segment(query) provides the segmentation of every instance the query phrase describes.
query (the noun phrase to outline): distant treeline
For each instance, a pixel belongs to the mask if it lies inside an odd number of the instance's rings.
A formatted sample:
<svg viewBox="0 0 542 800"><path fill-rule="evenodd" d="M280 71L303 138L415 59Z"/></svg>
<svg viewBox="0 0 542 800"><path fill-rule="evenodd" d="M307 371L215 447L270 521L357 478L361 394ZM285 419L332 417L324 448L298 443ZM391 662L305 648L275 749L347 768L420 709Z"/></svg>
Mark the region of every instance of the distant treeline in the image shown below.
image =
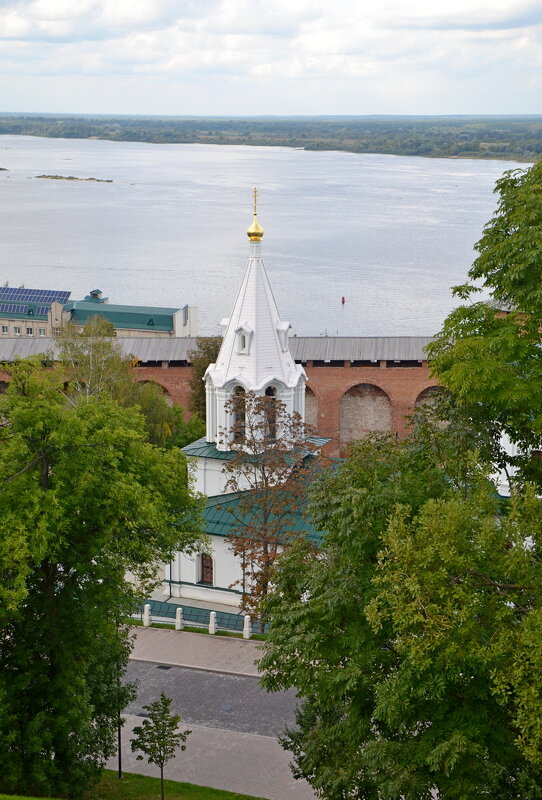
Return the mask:
<svg viewBox="0 0 542 800"><path fill-rule="evenodd" d="M433 157L503 159L535 161L542 155L542 116L492 116L386 117L382 116L354 117L125 117L18 114L0 114L0 134L19 134L60 138L90 138L157 143L235 144L296 147L308 150L339 150L358 153L376 153Z"/></svg>

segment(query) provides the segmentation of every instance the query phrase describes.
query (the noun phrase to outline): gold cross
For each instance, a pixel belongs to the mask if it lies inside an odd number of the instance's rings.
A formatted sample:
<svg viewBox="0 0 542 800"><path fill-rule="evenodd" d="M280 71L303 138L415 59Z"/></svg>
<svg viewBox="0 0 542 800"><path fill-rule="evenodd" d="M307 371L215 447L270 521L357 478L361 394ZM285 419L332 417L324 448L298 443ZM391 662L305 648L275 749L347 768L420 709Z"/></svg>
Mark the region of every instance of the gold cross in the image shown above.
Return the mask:
<svg viewBox="0 0 542 800"><path fill-rule="evenodd" d="M257 200L258 194L256 186L253 191L253 197L254 211L254 215L258 214L257 213Z"/></svg>

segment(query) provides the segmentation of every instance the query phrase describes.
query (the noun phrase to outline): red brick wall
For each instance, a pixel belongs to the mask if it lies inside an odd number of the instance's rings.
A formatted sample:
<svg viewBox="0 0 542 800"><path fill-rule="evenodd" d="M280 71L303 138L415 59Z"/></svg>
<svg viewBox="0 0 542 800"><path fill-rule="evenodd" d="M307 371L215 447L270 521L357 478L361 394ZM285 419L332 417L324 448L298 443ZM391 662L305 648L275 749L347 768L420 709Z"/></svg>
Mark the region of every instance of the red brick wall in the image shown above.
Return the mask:
<svg viewBox="0 0 542 800"><path fill-rule="evenodd" d="M392 431L403 437L406 432L406 424L405 415L412 411L419 394L429 386L437 386L438 382L430 376L426 362L420 367L385 367L385 362L380 362L380 366L372 367L312 367L309 362L306 367L308 383L318 400L318 434L340 441L340 404L343 394L352 387L361 384L372 384L386 393L390 400L392 411Z"/></svg>
<svg viewBox="0 0 542 800"><path fill-rule="evenodd" d="M386 367L386 362L380 362L380 366L362 367L353 367L346 361L344 367L315 367L309 362L305 368L308 376L308 385L316 397L317 407L318 431L319 435L333 439L332 451L337 453L340 439L340 408L342 396L351 388L360 384L369 384L380 388L389 398L392 410L391 429L400 436L406 435L405 415L411 412L420 393L430 386L438 386L437 381L430 377L426 362L421 367ZM137 380L157 381L170 395L174 403L187 409L190 392L188 384L191 376L191 367L137 367L135 371Z"/></svg>
<svg viewBox="0 0 542 800"><path fill-rule="evenodd" d="M190 396L190 390L189 383L192 372L192 367L165 367L138 367L134 369L135 377L137 381L152 381L160 384L167 393L171 396L174 405L181 405L186 411Z"/></svg>

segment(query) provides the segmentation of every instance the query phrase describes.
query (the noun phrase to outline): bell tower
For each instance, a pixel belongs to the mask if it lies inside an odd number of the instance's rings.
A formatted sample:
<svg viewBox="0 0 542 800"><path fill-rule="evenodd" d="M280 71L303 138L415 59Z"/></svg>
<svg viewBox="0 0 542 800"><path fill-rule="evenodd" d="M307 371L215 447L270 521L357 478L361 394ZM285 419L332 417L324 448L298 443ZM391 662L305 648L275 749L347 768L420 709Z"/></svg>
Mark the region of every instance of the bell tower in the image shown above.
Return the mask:
<svg viewBox="0 0 542 800"><path fill-rule="evenodd" d="M253 220L247 231L249 242L249 258L239 292L230 317L222 321L224 337L216 362L208 367L205 375L206 391L206 442L214 444L218 451L230 451L235 423L230 401L250 392L260 396L275 397L284 404L287 413L297 412L304 420L306 375L303 368L294 361L290 352L288 340L289 323L281 320L266 272L261 252L264 231L258 220L257 206L258 192L253 190Z"/></svg>

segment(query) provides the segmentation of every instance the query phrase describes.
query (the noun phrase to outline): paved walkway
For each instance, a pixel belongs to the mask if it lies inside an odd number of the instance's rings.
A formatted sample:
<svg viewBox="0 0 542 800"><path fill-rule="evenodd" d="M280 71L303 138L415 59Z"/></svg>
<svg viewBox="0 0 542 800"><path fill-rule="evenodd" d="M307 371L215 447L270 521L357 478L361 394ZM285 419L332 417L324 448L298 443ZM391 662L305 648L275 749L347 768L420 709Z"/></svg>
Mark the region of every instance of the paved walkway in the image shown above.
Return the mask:
<svg viewBox="0 0 542 800"><path fill-rule="evenodd" d="M206 727L190 725L192 732L186 742L187 749L166 765L164 771L165 778L249 795L268 800L315 800L315 796L310 787L305 781L297 781L293 779L288 765L289 757L274 738ZM159 768L144 761L136 761L137 753L131 753L130 740L134 725L141 724L141 717L127 715L123 733L123 771L159 777ZM107 765L109 769L117 769L116 756Z"/></svg>
<svg viewBox="0 0 542 800"><path fill-rule="evenodd" d="M257 677L258 672L254 662L261 656L260 643L255 641L165 629L134 627L132 630L136 637L131 659L140 660L230 674Z"/></svg>
<svg viewBox="0 0 542 800"><path fill-rule="evenodd" d="M307 782L293 779L289 766L290 755L281 748L276 739L271 737L201 726L189 725L193 732L187 740L187 749L165 767L166 777L199 785L247 794L267 800L315 800L315 795ZM155 628L134 627L135 642L131 659L209 671L258 678L258 672L254 662L261 656L261 644L255 641ZM131 754L129 741L133 726L142 721L140 717L126 715L126 724L123 733L123 767L126 771L158 776L157 768L142 761L136 761L136 754ZM110 769L116 769L116 759L111 759L108 765Z"/></svg>

